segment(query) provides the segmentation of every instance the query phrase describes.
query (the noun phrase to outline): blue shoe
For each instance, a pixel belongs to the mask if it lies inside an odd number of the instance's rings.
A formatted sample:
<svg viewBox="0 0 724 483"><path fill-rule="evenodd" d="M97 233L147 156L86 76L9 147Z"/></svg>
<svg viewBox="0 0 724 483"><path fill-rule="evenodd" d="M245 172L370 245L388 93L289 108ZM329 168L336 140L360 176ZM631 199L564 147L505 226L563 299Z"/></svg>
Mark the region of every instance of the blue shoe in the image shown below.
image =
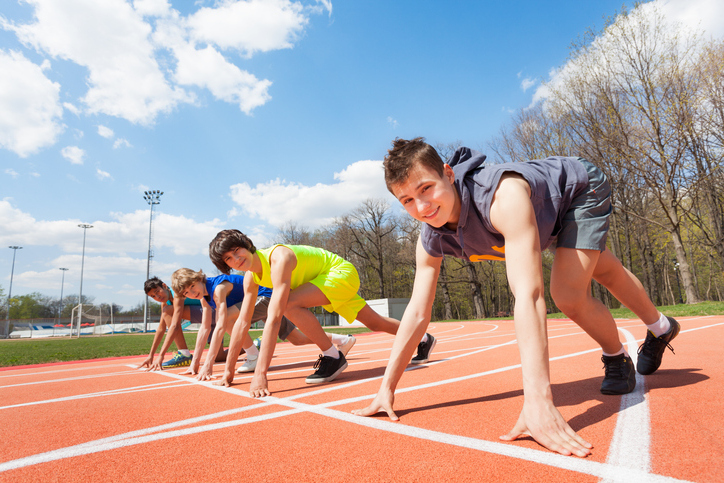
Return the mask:
<svg viewBox="0 0 724 483"><path fill-rule="evenodd" d="M185 356L178 352L177 352L172 359L163 363L162 366L164 368L171 368L189 366L192 360L192 356Z"/></svg>
<svg viewBox="0 0 724 483"><path fill-rule="evenodd" d="M260 336L253 340L253 342L254 346L258 349L260 349L262 338L262 336Z"/></svg>

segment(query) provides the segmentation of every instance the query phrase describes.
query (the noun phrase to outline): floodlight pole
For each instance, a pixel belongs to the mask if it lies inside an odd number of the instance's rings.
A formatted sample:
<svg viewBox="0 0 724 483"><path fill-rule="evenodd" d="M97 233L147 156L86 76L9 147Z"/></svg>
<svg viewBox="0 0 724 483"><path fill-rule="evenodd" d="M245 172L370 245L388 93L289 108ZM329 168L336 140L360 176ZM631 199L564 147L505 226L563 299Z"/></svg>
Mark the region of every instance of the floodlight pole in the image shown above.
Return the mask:
<svg viewBox="0 0 724 483"><path fill-rule="evenodd" d="M62 315L63 303L63 296L64 278L65 272L69 270L70 269L62 267L58 269L62 271L61 291L60 296L59 310L58 317L58 324L60 324L60 320Z"/></svg>
<svg viewBox="0 0 724 483"><path fill-rule="evenodd" d="M80 224L77 226L83 228L84 232L83 240L82 259L81 271L80 282L79 305L78 326L78 339L81 334L82 306L82 292L83 284L84 262L84 257L86 237L86 233L88 228L92 228L93 226L89 224ZM72 320L71 322L71 329L70 334L72 338Z"/></svg>
<svg viewBox="0 0 724 483"><path fill-rule="evenodd" d="M148 255L147 258L147 267L146 280L150 279L150 263L152 256L152 232L153 210L154 205L160 204L160 198L163 192L158 190L144 191L144 199L150 206L149 229ZM149 300L148 294L145 295L144 314L144 333L148 331L148 322L149 312L148 308Z"/></svg>
<svg viewBox="0 0 724 483"><path fill-rule="evenodd" d="M18 249L24 248L20 246L9 246L9 248L13 250L13 257L10 280L9 289L7 300L7 308L6 317L5 328L4 332L5 338L9 338L9 316L11 295L12 291L12 287L14 272L14 268L16 253Z"/></svg>

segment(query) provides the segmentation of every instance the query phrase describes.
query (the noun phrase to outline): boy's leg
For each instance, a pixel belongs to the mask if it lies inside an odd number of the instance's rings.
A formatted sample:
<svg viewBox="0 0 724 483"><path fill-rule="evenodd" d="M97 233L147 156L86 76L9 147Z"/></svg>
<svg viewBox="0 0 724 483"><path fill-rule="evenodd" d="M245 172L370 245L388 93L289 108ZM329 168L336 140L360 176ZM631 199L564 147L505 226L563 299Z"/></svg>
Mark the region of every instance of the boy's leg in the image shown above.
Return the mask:
<svg viewBox="0 0 724 483"><path fill-rule="evenodd" d="M655 323L659 318L659 313L645 291L643 286L636 276L624 267L618 258L617 258L607 249L601 253L593 274L594 279L609 290L621 303L631 310L647 325Z"/></svg>
<svg viewBox="0 0 724 483"><path fill-rule="evenodd" d="M330 303L328 299L318 287L310 283L306 283L291 291L288 300L285 314L311 342L318 346L322 351L326 351L332 348L332 344L329 338L322 328L316 316L307 309L311 307L327 305Z"/></svg>
<svg viewBox="0 0 724 483"><path fill-rule="evenodd" d="M380 331L395 335L396 335L400 323L398 320L380 315L372 309L365 303L364 307L357 313L357 319L361 322L368 328L373 331Z"/></svg>
<svg viewBox="0 0 724 483"><path fill-rule="evenodd" d="M600 253L596 250L583 250L558 247L556 251L552 269L550 286L551 294L557 306L570 318L593 338L602 348L604 353L615 354L621 350L622 346L616 326L611 314L605 305L591 295L590 285L594 271L600 258Z"/></svg>
<svg viewBox="0 0 724 483"><path fill-rule="evenodd" d="M558 247L556 251L553 267L551 273L551 294L556 304L562 311L589 334L602 348L604 353L602 357L605 369L605 376L601 386L601 393L615 395L629 393L634 390L636 383L634 365L620 341L615 321L606 307L591 295L591 280L601 254L598 250L585 250Z"/></svg>
<svg viewBox="0 0 724 483"><path fill-rule="evenodd" d="M380 315L365 303L364 307L359 311L356 318L372 331L381 331L396 335L400 323L398 320ZM436 344L436 340L431 334L425 333L422 339L418 345L418 351L416 356L411 359L411 364L420 364L428 362L430 355Z"/></svg>
<svg viewBox="0 0 724 483"><path fill-rule="evenodd" d="M356 342L356 338L352 335L343 335L325 332L331 343L346 357L349 352ZM281 332L279 337L283 340L286 340L296 346L312 344L314 343L296 327L290 331L286 337L282 337Z"/></svg>
<svg viewBox="0 0 724 483"><path fill-rule="evenodd" d="M605 287L624 305L631 310L646 324L648 329L645 341L638 350L637 371L645 376L651 374L659 368L666 348L672 348L669 344L679 333L680 325L675 319L663 316L654 305L637 277L624 267L618 259L609 251L605 250L601 255L599 262L594 272L594 278Z"/></svg>
<svg viewBox="0 0 724 483"><path fill-rule="evenodd" d="M318 287L310 283L306 283L291 291L288 300L285 315L294 322L303 333L323 351L315 365L315 372L306 378L308 384L328 382L336 378L348 365L344 354L336 348L322 328L317 319L308 309L310 307L327 305L331 302Z"/></svg>

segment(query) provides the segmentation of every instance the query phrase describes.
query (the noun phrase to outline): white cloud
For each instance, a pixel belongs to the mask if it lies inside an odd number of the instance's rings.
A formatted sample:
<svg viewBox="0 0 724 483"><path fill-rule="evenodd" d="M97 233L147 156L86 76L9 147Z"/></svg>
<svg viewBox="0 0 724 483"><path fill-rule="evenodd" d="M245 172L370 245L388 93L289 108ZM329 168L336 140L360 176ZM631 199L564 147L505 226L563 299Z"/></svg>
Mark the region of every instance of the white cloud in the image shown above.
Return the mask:
<svg viewBox="0 0 724 483"><path fill-rule="evenodd" d="M67 102L65 102L62 104L65 109L76 115L80 115L80 111L74 104Z"/></svg>
<svg viewBox="0 0 724 483"><path fill-rule="evenodd" d="M524 78L521 83L521 87L524 92L526 91L537 83L537 81L533 79L529 78Z"/></svg>
<svg viewBox="0 0 724 483"><path fill-rule="evenodd" d="M171 7L167 0L134 0L133 5L134 9L140 14L146 16L162 17L170 14Z"/></svg>
<svg viewBox="0 0 724 483"><path fill-rule="evenodd" d="M111 129L107 127L102 125L98 125L98 134L103 137L107 139L112 139L114 136L114 131Z"/></svg>
<svg viewBox="0 0 724 483"><path fill-rule="evenodd" d="M19 175L20 174L10 168L6 168L4 172L13 178L17 178Z"/></svg>
<svg viewBox="0 0 724 483"><path fill-rule="evenodd" d="M73 164L83 164L83 159L85 155L85 151L77 146L66 146L61 151L62 156L67 159Z"/></svg>
<svg viewBox="0 0 724 483"><path fill-rule="evenodd" d="M0 121L0 147L14 152L22 158L37 152L41 149L54 144L64 128L61 122L63 110L59 101L60 85L47 78L43 72L47 65L39 66L30 61L20 53L12 51L8 52L0 49Z"/></svg>
<svg viewBox="0 0 724 483"><path fill-rule="evenodd" d="M89 72L87 81L89 89L81 101L87 105L89 114L102 113L123 118L134 123L151 124L159 113L169 111L180 102L189 102L189 97L182 89L170 86L164 77L155 58L154 47L149 39L152 28L125 0L108 0L101 2L86 0L70 0L63 2L47 0L34 0L34 22L26 24L5 26L15 32L22 42L52 56L69 60L87 68Z"/></svg>
<svg viewBox="0 0 724 483"><path fill-rule="evenodd" d="M115 256L124 256L129 253L137 253L145 259L148 245L149 209L139 210L129 213L111 213L111 221L94 221L73 219L57 220L38 220L29 214L13 206L9 199L0 200L0 225L3 229L0 233L0 246L13 244L25 246L50 247L58 247L61 251L69 254L80 253L82 248L82 231L77 225L81 223L90 223L94 227L87 230L86 254L111 254ZM169 248L177 255L207 254L209 241L224 227L222 221L217 219L201 222L182 216L171 215L161 212L154 211L154 245L155 249Z"/></svg>
<svg viewBox="0 0 724 483"><path fill-rule="evenodd" d="M99 168L97 168L96 171L96 176L101 180L109 179L113 179L111 175L107 172L104 171Z"/></svg>
<svg viewBox="0 0 724 483"><path fill-rule="evenodd" d="M259 80L253 75L228 62L217 50L210 46L199 50L190 46L186 46L175 50L178 61L175 79L180 85L192 85L207 88L217 98L230 103L237 103L244 113L249 114L253 109L266 103L271 97L268 92L271 82L267 80Z"/></svg>
<svg viewBox="0 0 724 483"><path fill-rule="evenodd" d="M297 220L311 228L319 227L330 222L335 218L351 211L368 198L382 198L396 202L386 189L381 161L359 161L352 164L342 171L333 175L337 183L331 184L318 183L312 186L306 186L300 183L289 182L278 178L253 188L246 183L231 185L231 197L247 215L260 219L274 226L280 226L290 220Z"/></svg>
<svg viewBox="0 0 724 483"><path fill-rule="evenodd" d="M113 149L117 149L121 147L127 147L129 148L133 146L125 139L121 138L120 138L116 140L115 141L113 145Z"/></svg>
<svg viewBox="0 0 724 483"><path fill-rule="evenodd" d="M273 50L291 48L309 21L300 3L286 0L249 0L237 2L222 2L218 8L202 8L187 19L193 40L216 45L222 49L236 49L249 57L256 52L265 52Z"/></svg>
<svg viewBox="0 0 724 483"><path fill-rule="evenodd" d="M393 128L394 129L398 127L398 121L390 116L388 116L387 119L387 121Z"/></svg>

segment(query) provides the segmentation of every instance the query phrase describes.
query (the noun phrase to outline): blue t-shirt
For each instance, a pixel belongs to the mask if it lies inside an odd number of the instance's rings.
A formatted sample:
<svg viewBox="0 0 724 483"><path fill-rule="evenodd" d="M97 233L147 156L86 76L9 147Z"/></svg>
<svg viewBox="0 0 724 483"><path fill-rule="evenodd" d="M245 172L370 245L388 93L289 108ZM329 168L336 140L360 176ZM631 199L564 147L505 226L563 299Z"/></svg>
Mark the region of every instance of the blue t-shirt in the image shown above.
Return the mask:
<svg viewBox="0 0 724 483"><path fill-rule="evenodd" d="M200 300L186 297L184 300L184 306L196 306L201 305L201 304ZM173 298L177 297L173 290L169 288L169 290ZM166 305L173 305L171 301L171 299L167 300Z"/></svg>
<svg viewBox="0 0 724 483"><path fill-rule="evenodd" d="M230 283L234 286L227 296L226 302L228 307L235 305L242 301L244 297L244 289L243 285L244 277L243 275L222 275L224 274L213 277L208 277L206 283L207 295L203 297L212 308L216 309L216 305L213 296L215 290L218 285L225 281ZM259 287L258 296L262 296L271 297L271 290L265 287Z"/></svg>

